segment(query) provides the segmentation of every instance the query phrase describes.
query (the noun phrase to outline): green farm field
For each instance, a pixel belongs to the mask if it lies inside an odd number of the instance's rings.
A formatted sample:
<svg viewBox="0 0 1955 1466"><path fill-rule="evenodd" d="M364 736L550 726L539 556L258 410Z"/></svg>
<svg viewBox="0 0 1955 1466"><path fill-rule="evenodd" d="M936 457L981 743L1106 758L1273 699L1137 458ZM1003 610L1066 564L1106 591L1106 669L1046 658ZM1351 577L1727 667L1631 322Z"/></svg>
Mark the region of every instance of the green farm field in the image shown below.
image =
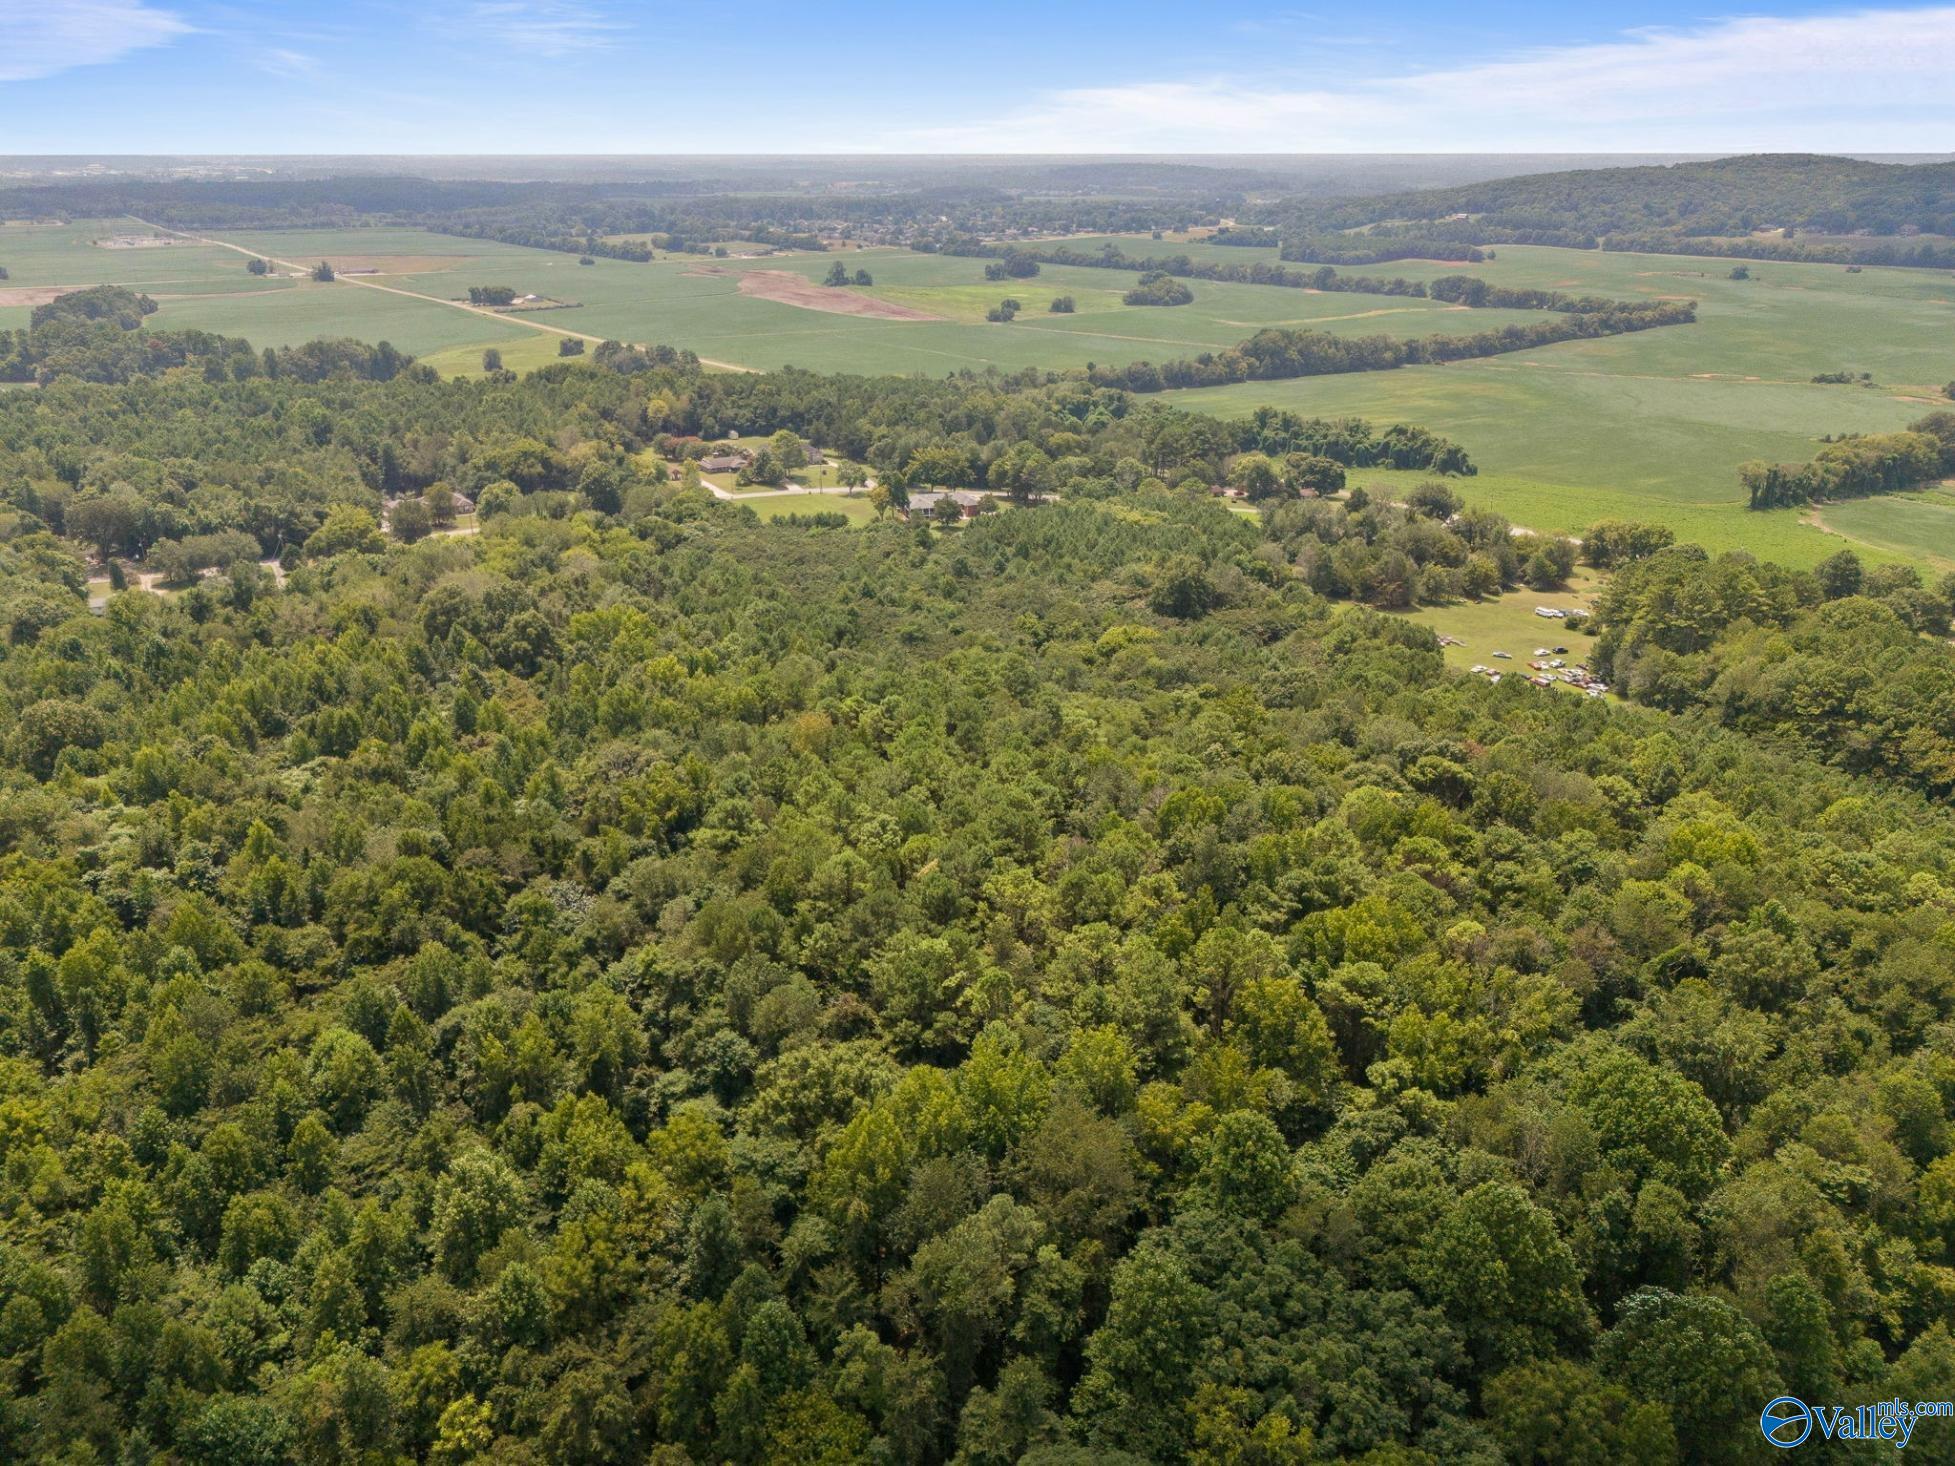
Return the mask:
<svg viewBox="0 0 1955 1466"><path fill-rule="evenodd" d="M224 331L276 346L326 330L390 341L453 372L480 371L479 348L566 330L590 337L686 346L711 363L762 370L794 365L818 370L939 374L958 369L1072 368L1221 350L1266 326L1306 326L1341 334L1406 336L1473 331L1528 318L1528 313L1466 310L1422 301L1199 282L1194 304L1170 309L1125 306L1119 298L1131 277L1096 269L1049 267L1033 281L985 282L981 260L878 249L845 252L849 267L869 269L877 283L861 294L941 319L897 320L811 309L741 290L741 275L762 270L818 282L836 256L807 254L721 260L679 255L647 264L601 259L585 267L573 256L401 228L235 232L207 236L237 249L187 243L145 250L105 251L88 242L98 233L144 230L137 220L73 226L33 251L32 271L16 270L15 284L123 283L149 290L167 262L211 299L179 299L159 292L159 324ZM469 285L493 283L573 304L568 308L495 318L458 308ZM299 265L327 259L343 272L335 283L248 276L240 249ZM1018 321L988 324L983 314L1009 295L1025 303ZM533 343L507 364L528 368L556 359ZM1075 296L1077 313L1055 317L1046 308L1061 293Z"/></svg>
<svg viewBox="0 0 1955 1466"><path fill-rule="evenodd" d="M1955 548L1955 506L1884 499L1828 508L1821 518L1833 537L1792 510L1751 513L1737 485L1737 467L1747 459L1808 459L1828 434L1894 430L1947 403L1939 387L1955 376L1955 278L1944 272L1753 263L1748 280L1731 280L1732 261L1508 246L1471 271L1496 282L1616 297L1688 296L1700 302L1697 324L1465 362L1380 373L1241 384L1167 395L1178 406L1240 417L1267 403L1302 413L1418 423L1464 442L1483 472L1465 488L1469 496L1539 530L1576 531L1602 517L1651 518L1714 550L1742 548L1795 565L1810 565L1848 542L1877 558L1943 559ZM1419 279L1459 271L1459 267L1405 260L1375 270ZM1872 372L1874 388L1812 384L1811 376L1831 371Z"/></svg>
<svg viewBox="0 0 1955 1466"><path fill-rule="evenodd" d="M404 228L227 232L222 243L105 249L98 241L153 233L139 219L0 228L0 256L15 287L124 282L159 300L158 325L205 328L276 346L334 333L390 342L452 375L478 375L486 346L519 372L558 362L560 333L687 347L722 368L937 374L964 369L1064 369L1218 351L1269 325L1409 337L1539 319L1529 312L1471 311L1416 299L1193 281L1194 303L1169 309L1124 306L1125 272L1048 265L1032 280L985 282L981 260L882 248L747 258L666 257L648 264L574 256ZM1955 499L1941 493L1830 506L1820 515L1745 510L1735 473L1745 459L1806 459L1824 435L1897 429L1936 407L1955 370L1955 277L1945 272L1752 262L1736 281L1731 260L1506 246L1478 265L1403 260L1354 272L1425 279L1468 270L1493 282L1626 298L1688 297L1700 302L1697 324L1433 367L1238 385L1164 395L1174 405L1234 417L1268 404L1305 414L1419 423L1463 442L1482 471L1466 493L1536 530L1576 532L1601 517L1652 518L1715 550L1742 547L1794 565L1812 564L1847 541L1871 555L1955 563ZM771 286L817 283L837 258L874 276L862 295L932 320L843 314L767 298ZM1091 236L1068 242L1245 264L1275 251L1125 236ZM571 304L567 308L504 316L472 311L463 304L469 284L500 284ZM345 273L335 283L245 273L243 249L300 265L327 258ZM1875 387L1812 384L1814 374L1871 372ZM983 313L1009 295L1023 304L1015 322L985 323ZM0 326L25 325L30 305L0 305ZM1054 316L1046 307L1056 294L1074 297L1076 312Z"/></svg>
<svg viewBox="0 0 1955 1466"><path fill-rule="evenodd" d="M1809 513L1808 518L1815 526L1863 545L1876 547L1894 556L1927 561L1942 569L1955 569L1955 492L1945 487L1932 492L1887 496L1828 505Z"/></svg>
<svg viewBox="0 0 1955 1466"><path fill-rule="evenodd" d="M41 287L78 287L116 283L151 294L167 313L188 301L192 310L234 298L249 298L254 307L266 308L297 284L285 279L249 275L244 257L218 247L180 243L138 247L110 247L101 241L147 239L153 232L135 220L107 220L58 225L0 225L0 266L6 266L10 277L0 284L0 329L26 327L31 315L32 303L9 304L9 297Z"/></svg>

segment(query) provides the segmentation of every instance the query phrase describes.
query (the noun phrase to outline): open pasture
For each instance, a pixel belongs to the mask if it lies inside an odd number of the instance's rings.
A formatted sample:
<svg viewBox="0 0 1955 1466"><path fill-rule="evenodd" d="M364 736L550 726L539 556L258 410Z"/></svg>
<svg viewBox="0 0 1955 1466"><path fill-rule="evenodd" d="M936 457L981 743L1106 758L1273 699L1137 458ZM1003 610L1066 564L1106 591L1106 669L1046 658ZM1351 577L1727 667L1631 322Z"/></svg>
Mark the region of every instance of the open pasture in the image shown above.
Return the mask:
<svg viewBox="0 0 1955 1466"><path fill-rule="evenodd" d="M419 354L419 359L448 377L475 378L486 375L483 359L484 350L491 345L501 354L504 369L524 373L566 360L587 361L589 356L565 358L560 351L562 337L518 328L519 334L492 342L473 341Z"/></svg>

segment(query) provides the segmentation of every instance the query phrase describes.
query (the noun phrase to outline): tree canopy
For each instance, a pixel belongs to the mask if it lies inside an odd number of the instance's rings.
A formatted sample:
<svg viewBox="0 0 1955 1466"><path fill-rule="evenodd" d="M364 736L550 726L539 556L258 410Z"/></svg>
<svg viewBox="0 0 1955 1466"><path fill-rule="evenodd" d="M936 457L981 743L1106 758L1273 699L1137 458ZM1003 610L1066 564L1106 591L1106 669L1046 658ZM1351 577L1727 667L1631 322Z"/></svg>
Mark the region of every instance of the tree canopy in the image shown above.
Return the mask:
<svg viewBox="0 0 1955 1466"><path fill-rule="evenodd" d="M676 352L609 345L518 379L300 370L250 351L0 396L0 1455L10 1460L578 1462L1728 1461L1758 1450L1757 1408L1782 1389L1927 1399L1946 1386L1955 1285L1955 822L1947 808L1948 649L1911 627L1944 592L1856 562L1798 574L1608 526L1605 650L1645 708L1452 675L1425 627L1371 608L1577 549L1524 541L1441 476L1402 495L1308 500L1364 466L1471 467L1429 432L1267 413L1223 424L1077 380L708 373ZM777 466L813 445L874 469L879 487L984 486L1021 503L960 526L767 522L665 468L730 439L764 439ZM182 588L86 600L91 555L133 556L229 534ZM1260 515L1230 513L1206 492L1236 471L1263 495ZM476 534L422 535L469 495Z"/></svg>

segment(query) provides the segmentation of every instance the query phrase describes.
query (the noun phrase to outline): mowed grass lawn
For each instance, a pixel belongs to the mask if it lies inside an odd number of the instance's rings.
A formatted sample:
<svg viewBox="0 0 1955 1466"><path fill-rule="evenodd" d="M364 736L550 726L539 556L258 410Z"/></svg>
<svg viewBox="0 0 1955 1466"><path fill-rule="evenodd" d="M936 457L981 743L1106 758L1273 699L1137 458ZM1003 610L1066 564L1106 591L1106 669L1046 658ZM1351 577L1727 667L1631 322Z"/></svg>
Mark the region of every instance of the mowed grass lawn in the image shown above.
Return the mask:
<svg viewBox="0 0 1955 1466"><path fill-rule="evenodd" d="M1536 616L1537 606L1581 611L1591 608L1603 578L1583 567L1565 590L1545 592L1522 589L1480 601L1466 601L1401 613L1407 619L1429 627L1435 634L1457 638L1461 644L1441 647L1447 665L1463 670L1477 664L1493 667L1511 675L1531 675L1526 664L1538 648L1568 647L1562 659L1571 665L1586 664L1596 644L1596 637L1574 631L1561 621ZM1574 693L1578 690L1557 683L1557 690ZM1495 658L1495 653L1505 651L1512 660Z"/></svg>
<svg viewBox="0 0 1955 1466"><path fill-rule="evenodd" d="M867 524L875 518L874 510L868 495L816 494L776 495L745 500L744 505L765 521L792 515L810 515L820 513L841 513L849 519L851 526Z"/></svg>

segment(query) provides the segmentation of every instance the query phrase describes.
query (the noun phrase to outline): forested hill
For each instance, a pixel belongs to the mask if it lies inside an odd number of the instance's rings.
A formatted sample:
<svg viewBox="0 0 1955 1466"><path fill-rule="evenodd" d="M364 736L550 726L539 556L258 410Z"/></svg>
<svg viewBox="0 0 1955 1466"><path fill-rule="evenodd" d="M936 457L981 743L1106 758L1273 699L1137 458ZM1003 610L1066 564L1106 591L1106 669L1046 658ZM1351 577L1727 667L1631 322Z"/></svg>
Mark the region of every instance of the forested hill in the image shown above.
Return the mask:
<svg viewBox="0 0 1955 1466"><path fill-rule="evenodd" d="M1817 155L1751 155L1671 165L1546 173L1366 199L1280 206L1264 211L1295 238L1381 224L1387 229L1483 243L1538 238L1543 242L1570 243L1606 237L1702 239L1742 237L1759 230L1892 236L1910 233L1955 234L1955 163L1896 165Z"/></svg>
<svg viewBox="0 0 1955 1466"><path fill-rule="evenodd" d="M1432 482L1397 504L1301 500L1284 475L1433 447L1429 436L1268 415L1230 428L1077 384L721 376L617 351L604 362L471 383L245 371L247 358L0 396L0 595L0 1460L248 1466L351 1462L1065 1466L1354 1460L1384 1465L1756 1460L1765 1400L1943 1399L1955 1374L1955 815L1897 779L1851 772L1707 721L1448 673L1429 630L1330 598L1497 584L1519 538ZM1044 474L1063 499L963 526L768 527L648 460L663 434L794 429L908 476ZM1741 572L1619 525L1589 541L1637 565L1611 635L1656 678L1680 633L1667 607L1722 606L1730 629L1831 596L1800 642L1876 628L1893 656L1918 587ZM287 547L282 579L247 557L169 597L130 591L87 611L79 523L109 541L218 525ZM390 543L370 506L440 483L478 492L480 533ZM1251 445L1260 524L1154 475ZM1854 737L1924 744L1901 707ZM1950 1421L1923 1421L1913 1449L1947 1453Z"/></svg>

